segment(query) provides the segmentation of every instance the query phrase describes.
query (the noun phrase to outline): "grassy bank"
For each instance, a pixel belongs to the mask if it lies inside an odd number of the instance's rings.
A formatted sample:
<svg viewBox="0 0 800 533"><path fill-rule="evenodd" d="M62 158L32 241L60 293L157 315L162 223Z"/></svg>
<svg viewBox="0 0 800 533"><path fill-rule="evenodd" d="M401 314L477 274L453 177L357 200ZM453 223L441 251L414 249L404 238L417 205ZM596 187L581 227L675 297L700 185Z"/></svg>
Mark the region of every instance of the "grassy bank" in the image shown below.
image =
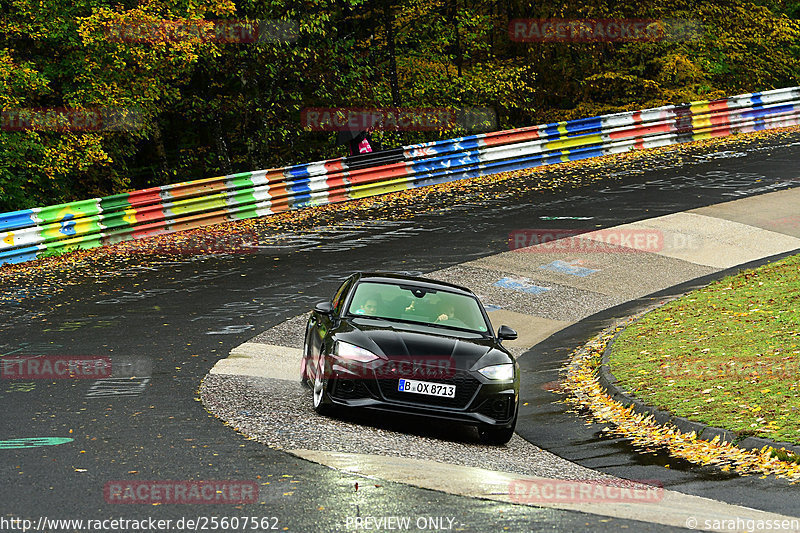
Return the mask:
<svg viewBox="0 0 800 533"><path fill-rule="evenodd" d="M690 293L648 314L625 330L615 342L610 360L612 371L624 388L649 403L679 415L714 426L729 429L744 435L752 435L795 443L800 442L800 395L800 366L800 256L795 256L717 281L703 289Z"/></svg>

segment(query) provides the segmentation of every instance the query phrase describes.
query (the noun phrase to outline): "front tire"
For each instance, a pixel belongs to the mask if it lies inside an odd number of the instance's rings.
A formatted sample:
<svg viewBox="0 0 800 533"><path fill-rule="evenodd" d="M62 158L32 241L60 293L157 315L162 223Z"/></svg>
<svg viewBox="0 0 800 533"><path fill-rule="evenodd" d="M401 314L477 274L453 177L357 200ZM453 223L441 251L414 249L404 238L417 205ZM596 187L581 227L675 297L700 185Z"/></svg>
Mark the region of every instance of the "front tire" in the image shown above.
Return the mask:
<svg viewBox="0 0 800 533"><path fill-rule="evenodd" d="M500 446L508 443L514 435L518 413L515 412L514 418L510 427L501 427L485 425L478 426L478 431L480 439L484 444L496 445Z"/></svg>
<svg viewBox="0 0 800 533"><path fill-rule="evenodd" d="M480 440L486 444L501 446L508 443L514 434L514 428L500 428L489 426L482 426L478 428Z"/></svg>
<svg viewBox="0 0 800 533"><path fill-rule="evenodd" d="M326 402L325 393L327 386L327 380L324 376L324 362L320 363L323 368L317 368L312 386L313 398L313 409L319 414L325 416L332 414L333 410L333 406L329 403Z"/></svg>

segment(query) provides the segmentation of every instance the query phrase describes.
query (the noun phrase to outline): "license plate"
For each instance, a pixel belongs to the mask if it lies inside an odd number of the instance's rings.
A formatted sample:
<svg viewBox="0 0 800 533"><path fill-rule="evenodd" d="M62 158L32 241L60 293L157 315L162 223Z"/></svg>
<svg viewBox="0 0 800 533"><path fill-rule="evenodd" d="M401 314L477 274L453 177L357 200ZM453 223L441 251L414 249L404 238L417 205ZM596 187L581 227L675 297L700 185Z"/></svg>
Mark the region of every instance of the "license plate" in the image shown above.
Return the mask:
<svg viewBox="0 0 800 533"><path fill-rule="evenodd" d="M455 385L442 384L430 382L404 379L399 379L398 391L442 397L454 398L456 389Z"/></svg>

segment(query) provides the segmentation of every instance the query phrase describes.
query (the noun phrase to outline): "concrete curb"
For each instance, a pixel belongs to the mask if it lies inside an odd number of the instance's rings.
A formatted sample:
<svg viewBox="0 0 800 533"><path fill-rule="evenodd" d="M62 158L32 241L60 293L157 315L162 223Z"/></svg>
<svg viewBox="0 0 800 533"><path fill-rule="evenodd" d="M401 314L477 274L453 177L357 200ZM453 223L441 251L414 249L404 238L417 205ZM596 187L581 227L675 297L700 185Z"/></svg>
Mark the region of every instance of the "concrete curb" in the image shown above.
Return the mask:
<svg viewBox="0 0 800 533"><path fill-rule="evenodd" d="M598 381L607 394L625 407L632 406L635 413L645 415L652 415L655 421L662 426L669 425L675 426L683 433L695 432L699 439L709 441L717 437L722 441L730 443L746 451L759 450L768 445L776 450L783 449L800 457L800 445L791 444L753 436L741 437L734 431L716 427L674 415L670 412L650 405L623 389L609 368L609 360L613 345L620 334L635 321L627 325L615 334L605 347L598 370ZM647 314L666 304L666 301L643 314Z"/></svg>

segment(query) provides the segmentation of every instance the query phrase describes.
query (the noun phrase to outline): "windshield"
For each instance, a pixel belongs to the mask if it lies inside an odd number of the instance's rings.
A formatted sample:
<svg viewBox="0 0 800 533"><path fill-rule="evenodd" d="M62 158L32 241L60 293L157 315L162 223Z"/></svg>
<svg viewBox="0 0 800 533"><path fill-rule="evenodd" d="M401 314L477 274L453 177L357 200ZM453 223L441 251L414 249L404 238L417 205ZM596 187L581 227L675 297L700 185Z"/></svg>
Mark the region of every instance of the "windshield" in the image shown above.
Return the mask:
<svg viewBox="0 0 800 533"><path fill-rule="evenodd" d="M435 326L462 329L484 333L490 330L476 298L442 290L431 290L409 285L371 282L360 282L356 289L347 312L351 315L380 318L391 320L408 321Z"/></svg>

